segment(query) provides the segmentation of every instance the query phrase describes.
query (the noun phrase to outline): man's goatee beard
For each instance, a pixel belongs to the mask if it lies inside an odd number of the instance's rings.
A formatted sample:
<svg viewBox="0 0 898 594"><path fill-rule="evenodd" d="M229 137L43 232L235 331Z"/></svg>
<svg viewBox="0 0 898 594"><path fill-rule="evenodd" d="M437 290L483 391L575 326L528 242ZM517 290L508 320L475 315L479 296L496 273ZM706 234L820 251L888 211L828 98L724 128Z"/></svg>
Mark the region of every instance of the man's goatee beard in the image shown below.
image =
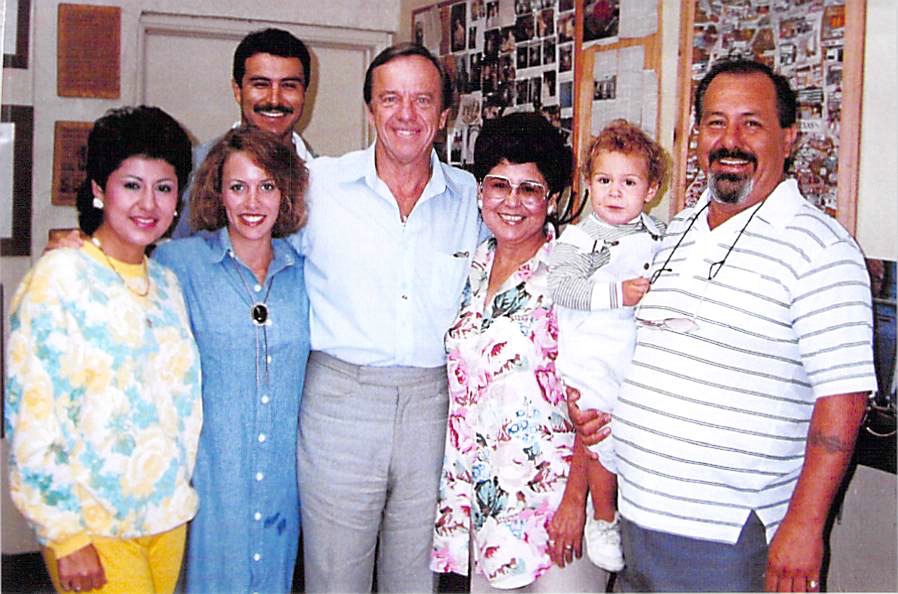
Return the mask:
<svg viewBox="0 0 898 594"><path fill-rule="evenodd" d="M710 173L708 186L710 193L711 199L717 202L727 204L737 204L745 200L751 194L754 184L752 177L744 178L740 176L726 173L722 174L718 174Z"/></svg>

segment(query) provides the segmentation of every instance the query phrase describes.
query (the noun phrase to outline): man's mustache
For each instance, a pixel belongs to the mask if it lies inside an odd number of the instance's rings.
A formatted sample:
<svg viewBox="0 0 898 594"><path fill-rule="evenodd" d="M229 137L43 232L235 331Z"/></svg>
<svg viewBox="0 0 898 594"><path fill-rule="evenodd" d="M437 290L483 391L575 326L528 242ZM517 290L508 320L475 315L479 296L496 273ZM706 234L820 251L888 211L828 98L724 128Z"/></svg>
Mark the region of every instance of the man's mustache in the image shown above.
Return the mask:
<svg viewBox="0 0 898 594"><path fill-rule="evenodd" d="M291 114L295 111L291 107L286 105L270 104L261 104L253 107L253 111L256 113L265 112L278 112L287 115Z"/></svg>
<svg viewBox="0 0 898 594"><path fill-rule="evenodd" d="M713 163L725 158L738 159L747 161L754 165L757 165L757 159L754 154L735 149L720 148L713 151L709 154L709 162Z"/></svg>

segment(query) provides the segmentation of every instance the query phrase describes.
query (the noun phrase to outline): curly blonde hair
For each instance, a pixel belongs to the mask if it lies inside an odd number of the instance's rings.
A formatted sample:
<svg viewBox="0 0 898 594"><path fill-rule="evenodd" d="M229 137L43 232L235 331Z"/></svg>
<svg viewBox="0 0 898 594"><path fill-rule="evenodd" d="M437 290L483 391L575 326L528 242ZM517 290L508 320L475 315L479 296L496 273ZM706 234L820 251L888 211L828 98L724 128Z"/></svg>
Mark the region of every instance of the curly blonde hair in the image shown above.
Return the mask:
<svg viewBox="0 0 898 594"><path fill-rule="evenodd" d="M639 127L624 119L615 119L608 124L592 141L587 150L581 166L581 173L587 181L592 177L594 163L601 152L618 152L624 154L642 156L645 160L649 186L656 186L660 188L665 184L668 173L668 165L669 159L665 150Z"/></svg>
<svg viewBox="0 0 898 594"><path fill-rule="evenodd" d="M307 209L304 196L309 184L309 171L302 159L298 157L292 147L284 144L274 136L264 130L250 126L243 126L229 131L214 145L196 173L191 187L190 206L190 224L193 230L216 230L226 226L228 222L222 198L222 181L224 164L231 155L240 152L246 153L256 165L270 174L281 193L281 201L277 219L272 230L272 237L284 237L300 229L307 219Z"/></svg>

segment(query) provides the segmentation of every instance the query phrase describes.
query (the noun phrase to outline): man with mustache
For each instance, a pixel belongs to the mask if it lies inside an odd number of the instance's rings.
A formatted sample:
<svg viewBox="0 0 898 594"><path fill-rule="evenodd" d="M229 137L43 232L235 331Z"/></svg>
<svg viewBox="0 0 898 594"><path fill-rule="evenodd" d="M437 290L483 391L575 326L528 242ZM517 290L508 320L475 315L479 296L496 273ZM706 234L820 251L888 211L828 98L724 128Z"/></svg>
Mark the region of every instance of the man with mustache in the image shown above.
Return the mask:
<svg viewBox="0 0 898 594"><path fill-rule="evenodd" d="M650 290L637 308L638 345L612 423L619 469L619 503L626 568L621 577L624 591L816 591L820 589L825 520L850 459L869 390L875 389L869 281L861 252L846 229L803 199L796 182L784 173L797 137L795 94L786 80L761 63L738 60L715 64L697 87L695 103L699 162L710 183L701 198L674 218L654 264ZM583 418L574 407L572 417L582 426Z"/></svg>
<svg viewBox="0 0 898 594"><path fill-rule="evenodd" d="M275 135L285 144L292 145L298 156L308 163L314 156L298 133L294 129L303 114L305 95L311 75L311 60L308 50L303 42L288 32L280 29L270 28L250 33L239 43L234 53L232 87L234 98L241 110L241 121L234 125L252 125L263 129ZM189 236L189 187L184 193L180 218L172 235L176 238ZM215 138L194 149L193 161L195 170L203 162L210 149L220 138Z"/></svg>

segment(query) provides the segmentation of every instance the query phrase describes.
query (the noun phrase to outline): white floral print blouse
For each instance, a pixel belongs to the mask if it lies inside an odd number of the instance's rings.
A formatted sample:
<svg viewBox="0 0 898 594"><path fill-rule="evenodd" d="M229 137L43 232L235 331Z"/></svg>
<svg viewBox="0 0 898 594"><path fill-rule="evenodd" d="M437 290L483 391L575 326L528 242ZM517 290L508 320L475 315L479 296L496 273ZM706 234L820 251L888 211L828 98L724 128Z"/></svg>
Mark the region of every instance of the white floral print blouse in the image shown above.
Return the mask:
<svg viewBox="0 0 898 594"><path fill-rule="evenodd" d="M550 568L547 527L562 498L570 467L575 433L567 412L563 386L554 365L557 352L557 324L548 284L548 260L554 237L549 240L532 259L521 266L496 293L491 303L486 303L487 286L495 251L495 239L489 239L477 249L458 317L446 336L450 402L448 427L435 526L431 568L439 572L468 573L469 547L473 550L475 571L482 573L494 587L505 589L526 586Z"/></svg>
<svg viewBox="0 0 898 594"><path fill-rule="evenodd" d="M190 483L202 420L199 356L190 330L182 294L174 273L151 261L147 264L151 287L146 298L131 292L89 241L80 249L57 249L42 257L22 282L13 300L7 364L5 426L10 445L10 488L13 501L34 528L41 543L53 548L58 558L88 545L94 536L130 538L163 532L186 522L195 514L199 501ZM116 267L125 276L143 274L142 266L117 262Z"/></svg>

